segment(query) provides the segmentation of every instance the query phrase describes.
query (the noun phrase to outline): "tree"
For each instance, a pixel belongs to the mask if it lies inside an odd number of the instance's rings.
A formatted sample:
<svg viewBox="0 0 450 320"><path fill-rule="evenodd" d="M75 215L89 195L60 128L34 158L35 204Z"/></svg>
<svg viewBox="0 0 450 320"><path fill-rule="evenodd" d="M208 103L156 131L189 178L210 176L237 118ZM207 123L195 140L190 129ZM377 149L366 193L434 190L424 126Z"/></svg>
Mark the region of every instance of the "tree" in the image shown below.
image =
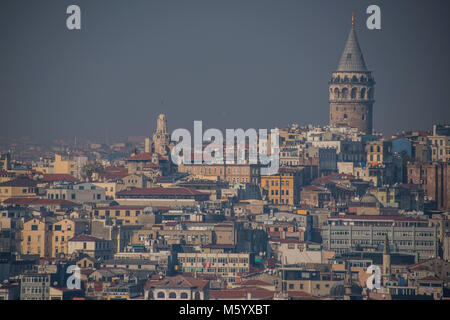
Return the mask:
<svg viewBox="0 0 450 320"><path fill-rule="evenodd" d="M81 173L81 175L83 178L84 179L88 178L89 179L92 177L93 173L97 173L98 174L106 172L102 164L96 161L90 161L82 168Z"/></svg>

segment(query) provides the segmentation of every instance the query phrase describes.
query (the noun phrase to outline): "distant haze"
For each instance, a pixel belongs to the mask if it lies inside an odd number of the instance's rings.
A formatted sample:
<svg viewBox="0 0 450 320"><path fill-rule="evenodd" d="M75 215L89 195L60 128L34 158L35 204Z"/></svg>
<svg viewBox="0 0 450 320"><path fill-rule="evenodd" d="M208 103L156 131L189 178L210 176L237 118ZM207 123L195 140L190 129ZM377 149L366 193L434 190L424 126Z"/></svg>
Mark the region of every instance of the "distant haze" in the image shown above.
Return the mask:
<svg viewBox="0 0 450 320"><path fill-rule="evenodd" d="M329 120L328 84L331 74L336 68L351 26L351 13L355 11L357 35L368 67L376 79L374 115L374 129L388 135L400 130L429 130L434 123L450 122L449 58L450 2L446 0L423 1L401 0L390 1L332 0L121 0L2 0L0 7L0 106L0 137L15 137L31 135L44 138L93 137L123 137L153 134L159 112L167 115L169 129L192 128L194 120L202 120L205 128L262 128L281 127L291 123L325 125ZM82 12L82 31L69 31L66 27L66 7L71 4L80 5ZM366 8L372 4L380 5L382 13L382 30L372 31L366 28Z"/></svg>

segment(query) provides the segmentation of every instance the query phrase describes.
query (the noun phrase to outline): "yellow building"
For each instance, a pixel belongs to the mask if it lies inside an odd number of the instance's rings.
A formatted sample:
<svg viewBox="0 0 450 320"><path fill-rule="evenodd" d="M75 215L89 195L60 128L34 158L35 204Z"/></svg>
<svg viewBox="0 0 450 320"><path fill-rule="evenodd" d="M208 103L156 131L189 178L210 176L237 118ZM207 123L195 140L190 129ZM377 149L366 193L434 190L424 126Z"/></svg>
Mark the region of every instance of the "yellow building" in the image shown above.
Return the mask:
<svg viewBox="0 0 450 320"><path fill-rule="evenodd" d="M68 240L75 236L75 225L74 221L68 219L64 219L54 223L51 227L51 231L49 236L50 244L50 257L55 258L61 254L68 255Z"/></svg>
<svg viewBox="0 0 450 320"><path fill-rule="evenodd" d="M391 141L380 140L378 141L370 141L366 143L365 149L367 156L366 160L369 165L375 167L383 164L389 161L389 156L391 153L392 145Z"/></svg>
<svg viewBox="0 0 450 320"><path fill-rule="evenodd" d="M278 175L266 176L261 176L261 188L266 190L267 198L270 203L274 204L278 204L297 205L299 202L300 188L303 183L303 171L296 168L280 168Z"/></svg>
<svg viewBox="0 0 450 320"><path fill-rule="evenodd" d="M55 154L55 160L53 166L53 173L62 174L68 174L72 176L76 176L76 162L67 157L63 157L63 156L59 154Z"/></svg>
<svg viewBox="0 0 450 320"><path fill-rule="evenodd" d="M123 183L121 184L116 183L118 182L93 182L93 184L101 188L105 189L105 193L106 199L114 200L116 192L122 191L123 189Z"/></svg>
<svg viewBox="0 0 450 320"><path fill-rule="evenodd" d="M42 220L35 218L23 222L21 249L21 254L37 254L41 257L48 257L50 250L50 242L48 228L49 230L48 224Z"/></svg>
<svg viewBox="0 0 450 320"><path fill-rule="evenodd" d="M134 225L138 223L138 218L143 212L146 206L110 206L106 207L98 207L93 210L93 218L108 219L106 218L114 219L122 223L122 225Z"/></svg>
<svg viewBox="0 0 450 320"><path fill-rule="evenodd" d="M0 183L0 203L9 198L26 197L32 197L36 196L36 188L37 184L35 181L25 177L21 177L16 179Z"/></svg>
<svg viewBox="0 0 450 320"><path fill-rule="evenodd" d="M81 173L81 169L88 161L87 157L81 156L64 156L60 154L55 154L55 158L53 162L49 163L46 163L36 167L35 168L36 171L41 172L45 174L67 174L80 179Z"/></svg>

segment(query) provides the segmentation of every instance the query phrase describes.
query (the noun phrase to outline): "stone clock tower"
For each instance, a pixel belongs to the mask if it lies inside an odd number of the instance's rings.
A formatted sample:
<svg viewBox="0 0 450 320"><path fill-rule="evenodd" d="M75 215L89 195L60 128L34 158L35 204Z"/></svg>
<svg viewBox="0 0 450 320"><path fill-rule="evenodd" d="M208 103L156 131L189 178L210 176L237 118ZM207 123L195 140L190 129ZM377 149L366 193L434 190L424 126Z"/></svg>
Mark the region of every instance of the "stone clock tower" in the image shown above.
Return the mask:
<svg viewBox="0 0 450 320"><path fill-rule="evenodd" d="M357 128L362 132L366 134L372 134L373 126L373 118L374 88L375 82L371 72L367 68L357 38L355 30L355 21L353 15L352 20L352 26L343 53L336 71L332 73L332 77L329 83L330 121L331 126L340 126Z"/></svg>

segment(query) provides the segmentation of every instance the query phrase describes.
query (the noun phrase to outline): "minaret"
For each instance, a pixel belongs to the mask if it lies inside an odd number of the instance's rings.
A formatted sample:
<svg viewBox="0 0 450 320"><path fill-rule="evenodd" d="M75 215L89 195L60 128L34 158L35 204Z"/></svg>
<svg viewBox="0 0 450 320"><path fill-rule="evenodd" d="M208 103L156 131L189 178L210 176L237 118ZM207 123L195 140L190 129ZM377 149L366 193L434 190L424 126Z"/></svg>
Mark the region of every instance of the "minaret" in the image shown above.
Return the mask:
<svg viewBox="0 0 450 320"><path fill-rule="evenodd" d="M383 251L383 262L382 277L382 281L383 285L390 279L391 275L391 258L389 242L388 236L386 233L386 236Z"/></svg>
<svg viewBox="0 0 450 320"><path fill-rule="evenodd" d="M374 88L375 82L371 72L367 68L356 34L355 27L355 18L352 14L352 26L342 55L338 66L337 71L333 72L331 80L329 84L330 122L330 126L341 126L357 128L362 132L368 134L372 134L373 126L373 118Z"/></svg>
<svg viewBox="0 0 450 320"><path fill-rule="evenodd" d="M353 293L352 292L352 281L351 264L349 261L345 261L345 270L346 272L344 278L344 300L351 300L352 298Z"/></svg>

